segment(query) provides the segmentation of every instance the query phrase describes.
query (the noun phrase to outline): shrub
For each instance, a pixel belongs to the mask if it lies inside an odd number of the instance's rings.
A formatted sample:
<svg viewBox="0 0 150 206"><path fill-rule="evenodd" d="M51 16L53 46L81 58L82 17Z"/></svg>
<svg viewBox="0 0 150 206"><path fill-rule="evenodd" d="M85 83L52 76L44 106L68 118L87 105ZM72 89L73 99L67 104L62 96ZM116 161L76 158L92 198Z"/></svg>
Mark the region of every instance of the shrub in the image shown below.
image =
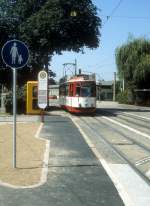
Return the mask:
<svg viewBox="0 0 150 206"><path fill-rule="evenodd" d="M22 87L17 87L16 89L17 93L16 91L17 108L17 112L18 114L25 113L25 103L26 103L25 99L26 91L26 87L24 86ZM13 94L11 90L7 95L5 101L6 112L9 113L11 113L12 115L13 111Z"/></svg>
<svg viewBox="0 0 150 206"><path fill-rule="evenodd" d="M117 101L120 103L128 104L129 103L128 98L128 92L127 91L123 91L123 92L118 93L117 97Z"/></svg>

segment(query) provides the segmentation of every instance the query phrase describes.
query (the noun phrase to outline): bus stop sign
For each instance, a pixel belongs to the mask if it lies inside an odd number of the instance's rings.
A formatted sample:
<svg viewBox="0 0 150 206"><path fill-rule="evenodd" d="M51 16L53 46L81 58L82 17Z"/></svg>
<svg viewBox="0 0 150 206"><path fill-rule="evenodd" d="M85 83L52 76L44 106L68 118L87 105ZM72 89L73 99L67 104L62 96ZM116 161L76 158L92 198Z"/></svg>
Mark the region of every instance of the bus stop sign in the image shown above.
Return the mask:
<svg viewBox="0 0 150 206"><path fill-rule="evenodd" d="M2 49L1 54L3 60L6 65L12 68L13 68L17 69L22 68L27 64L29 57L29 51L27 47L22 41L16 40L9 40L11 41L7 41L4 45Z"/></svg>
<svg viewBox="0 0 150 206"><path fill-rule="evenodd" d="M40 71L38 75L38 104L39 108L44 109L47 107L48 101L48 76L46 71Z"/></svg>

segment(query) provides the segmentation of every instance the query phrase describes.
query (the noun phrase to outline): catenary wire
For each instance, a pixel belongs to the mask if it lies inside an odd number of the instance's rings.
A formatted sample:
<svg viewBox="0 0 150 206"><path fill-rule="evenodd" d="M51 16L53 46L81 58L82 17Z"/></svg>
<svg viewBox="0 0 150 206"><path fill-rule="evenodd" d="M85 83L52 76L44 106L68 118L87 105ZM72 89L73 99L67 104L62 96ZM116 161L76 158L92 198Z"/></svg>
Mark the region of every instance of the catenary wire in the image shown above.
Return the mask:
<svg viewBox="0 0 150 206"><path fill-rule="evenodd" d="M112 10L110 14L111 15L106 16L106 20L103 24L103 27L107 22L113 15L119 7L123 1L124 0L119 0L119 2L117 4ZM98 9L99 11L101 10L99 9Z"/></svg>

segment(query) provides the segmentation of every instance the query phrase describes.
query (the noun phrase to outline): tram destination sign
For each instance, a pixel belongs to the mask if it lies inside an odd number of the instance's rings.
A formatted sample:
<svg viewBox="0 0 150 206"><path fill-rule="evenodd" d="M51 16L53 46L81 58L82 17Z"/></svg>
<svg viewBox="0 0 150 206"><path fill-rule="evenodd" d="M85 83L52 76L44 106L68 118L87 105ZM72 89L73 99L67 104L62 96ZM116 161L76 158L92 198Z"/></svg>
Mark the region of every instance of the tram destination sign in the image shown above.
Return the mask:
<svg viewBox="0 0 150 206"><path fill-rule="evenodd" d="M38 107L42 109L45 109L47 107L48 101L48 76L46 71L40 71L38 75Z"/></svg>

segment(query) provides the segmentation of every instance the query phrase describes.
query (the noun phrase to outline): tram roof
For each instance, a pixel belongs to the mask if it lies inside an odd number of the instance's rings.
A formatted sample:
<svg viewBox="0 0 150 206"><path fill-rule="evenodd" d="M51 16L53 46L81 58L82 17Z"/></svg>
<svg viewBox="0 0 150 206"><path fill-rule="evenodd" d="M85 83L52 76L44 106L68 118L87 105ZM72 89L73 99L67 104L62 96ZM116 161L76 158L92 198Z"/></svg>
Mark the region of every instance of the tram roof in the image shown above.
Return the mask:
<svg viewBox="0 0 150 206"><path fill-rule="evenodd" d="M70 78L67 82L75 82L88 81L95 81L95 75L94 74L92 75L87 75L81 74L83 75L77 75Z"/></svg>

